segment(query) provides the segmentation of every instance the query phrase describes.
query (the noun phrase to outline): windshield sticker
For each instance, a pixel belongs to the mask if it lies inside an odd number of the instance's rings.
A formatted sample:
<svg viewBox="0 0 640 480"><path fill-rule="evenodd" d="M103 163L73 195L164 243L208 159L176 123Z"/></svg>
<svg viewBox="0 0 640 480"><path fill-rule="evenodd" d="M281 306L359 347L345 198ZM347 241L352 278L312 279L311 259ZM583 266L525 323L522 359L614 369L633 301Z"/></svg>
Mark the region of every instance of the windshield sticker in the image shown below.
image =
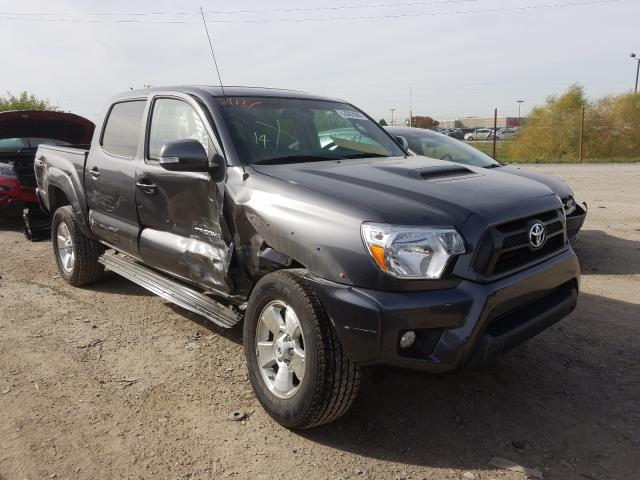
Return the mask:
<svg viewBox="0 0 640 480"><path fill-rule="evenodd" d="M246 99L236 98L226 98L220 102L223 105L229 106L233 106L247 108L253 108L263 103L260 101L247 101Z"/></svg>
<svg viewBox="0 0 640 480"><path fill-rule="evenodd" d="M352 110L336 109L335 111L342 117L348 119L366 120L366 117L364 115L357 111Z"/></svg>

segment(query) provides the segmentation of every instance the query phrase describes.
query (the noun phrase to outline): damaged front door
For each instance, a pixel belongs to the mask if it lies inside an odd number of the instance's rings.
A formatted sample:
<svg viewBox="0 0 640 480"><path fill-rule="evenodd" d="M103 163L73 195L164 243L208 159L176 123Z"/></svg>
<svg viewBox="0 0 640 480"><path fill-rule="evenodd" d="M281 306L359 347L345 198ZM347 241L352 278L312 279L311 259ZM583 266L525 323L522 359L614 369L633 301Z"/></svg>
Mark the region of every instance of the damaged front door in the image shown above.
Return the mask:
<svg viewBox="0 0 640 480"><path fill-rule="evenodd" d="M184 279L225 293L229 291L226 275L231 254L226 233L223 229L222 216L224 181L216 183L207 172L168 171L157 162L162 146L169 142L186 139L197 139L204 147L210 160L220 151L210 125L206 122L201 108L189 98L169 97L156 97L151 105L148 122L145 155L145 159L136 175L136 200L141 228L140 243L140 254L145 263Z"/></svg>

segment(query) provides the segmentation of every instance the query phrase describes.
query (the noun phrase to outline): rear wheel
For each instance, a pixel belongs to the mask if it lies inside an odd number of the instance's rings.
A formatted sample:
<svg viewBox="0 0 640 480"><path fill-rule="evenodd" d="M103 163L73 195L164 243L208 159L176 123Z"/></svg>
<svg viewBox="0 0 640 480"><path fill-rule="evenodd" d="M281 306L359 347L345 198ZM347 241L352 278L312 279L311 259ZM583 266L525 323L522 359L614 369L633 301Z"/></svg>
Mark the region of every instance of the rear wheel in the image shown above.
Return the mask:
<svg viewBox="0 0 640 480"><path fill-rule="evenodd" d="M105 248L99 243L85 236L77 222L70 206L65 206L56 210L53 217L51 230L54 255L61 276L69 283L75 286L80 286L97 281L101 276L105 267L97 261Z"/></svg>
<svg viewBox="0 0 640 480"><path fill-rule="evenodd" d="M333 421L343 415L355 400L360 382L360 369L345 356L334 330L316 295L304 277L304 270L284 270L268 274L258 282L250 297L244 321L244 345L250 381L258 399L267 412L279 423L289 428L300 429L312 427Z"/></svg>

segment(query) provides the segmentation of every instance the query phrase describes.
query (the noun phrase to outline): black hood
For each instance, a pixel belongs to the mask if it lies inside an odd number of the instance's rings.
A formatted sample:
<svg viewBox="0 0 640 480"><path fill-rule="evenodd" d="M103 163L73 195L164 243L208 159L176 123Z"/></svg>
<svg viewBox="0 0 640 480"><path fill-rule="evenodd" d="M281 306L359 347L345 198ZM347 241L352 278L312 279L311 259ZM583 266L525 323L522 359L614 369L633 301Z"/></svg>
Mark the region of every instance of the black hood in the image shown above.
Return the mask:
<svg viewBox="0 0 640 480"><path fill-rule="evenodd" d="M71 113L50 111L23 110L19 111L8 111L0 113L0 138L31 137L60 140L74 144L86 144L90 142L94 131L94 123L87 119Z"/></svg>
<svg viewBox="0 0 640 480"><path fill-rule="evenodd" d="M506 165L496 168L497 170L526 178L540 182L548 187L561 198L564 198L569 196L573 196L573 190L562 180L550 175L537 172L514 165Z"/></svg>
<svg viewBox="0 0 640 480"><path fill-rule="evenodd" d="M325 161L277 165L253 165L256 171L333 197L358 206L367 211L365 220L411 225L462 225L473 213L487 223L496 223L522 217L545 209L560 208L560 203L555 194L543 184L506 173L441 161L419 156L378 159ZM546 201L531 201L546 196Z"/></svg>

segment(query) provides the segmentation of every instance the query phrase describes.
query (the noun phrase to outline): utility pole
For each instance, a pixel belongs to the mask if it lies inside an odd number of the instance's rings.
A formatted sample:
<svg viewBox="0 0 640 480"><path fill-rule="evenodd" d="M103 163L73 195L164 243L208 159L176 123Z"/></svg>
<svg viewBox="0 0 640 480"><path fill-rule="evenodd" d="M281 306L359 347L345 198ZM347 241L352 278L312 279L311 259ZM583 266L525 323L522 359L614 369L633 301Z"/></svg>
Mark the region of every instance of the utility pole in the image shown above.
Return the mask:
<svg viewBox="0 0 640 480"><path fill-rule="evenodd" d="M397 109L396 108L392 108L391 110L390 108L391 116L391 125L394 125L394 113Z"/></svg>
<svg viewBox="0 0 640 480"><path fill-rule="evenodd" d="M640 73L640 57L638 57L637 60L637 66L635 84L635 88L634 93L637 93L638 91L638 81ZM631 53L630 56L631 58L635 58L637 57L635 53Z"/></svg>
<svg viewBox="0 0 640 480"><path fill-rule="evenodd" d="M518 103L518 126L521 126L521 106L523 102L524 104L524 100L519 100L515 101Z"/></svg>
<svg viewBox="0 0 640 480"><path fill-rule="evenodd" d="M581 118L580 141L579 148L579 163L582 163L583 159L583 154L584 132L584 126L585 112L585 108L584 106L582 107Z"/></svg>
<svg viewBox="0 0 640 480"><path fill-rule="evenodd" d="M497 108L495 108L494 111L494 120L493 141L493 155L494 161L496 158L496 151L497 131Z"/></svg>
<svg viewBox="0 0 640 480"><path fill-rule="evenodd" d="M412 111L412 84L410 84L409 87L409 127L412 127L412 116L413 118Z"/></svg>

